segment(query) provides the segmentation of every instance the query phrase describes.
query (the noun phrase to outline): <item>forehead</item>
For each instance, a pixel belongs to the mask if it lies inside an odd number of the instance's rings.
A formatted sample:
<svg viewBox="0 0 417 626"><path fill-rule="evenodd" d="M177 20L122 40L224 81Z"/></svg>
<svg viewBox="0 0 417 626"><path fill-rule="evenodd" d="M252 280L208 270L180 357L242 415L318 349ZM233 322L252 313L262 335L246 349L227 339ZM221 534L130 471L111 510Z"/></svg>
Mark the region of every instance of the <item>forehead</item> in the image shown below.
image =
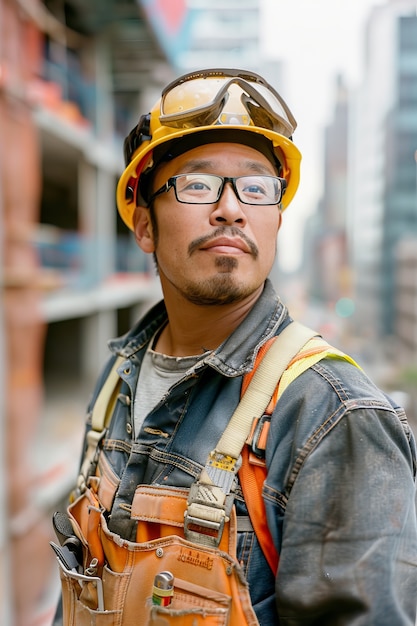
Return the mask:
<svg viewBox="0 0 417 626"><path fill-rule="evenodd" d="M253 173L277 175L276 169L265 155L253 148L242 144L232 143L214 143L200 146L186 152L166 163L160 165L157 171L157 177L169 177L179 173L196 172L218 173L224 175L240 175Z"/></svg>

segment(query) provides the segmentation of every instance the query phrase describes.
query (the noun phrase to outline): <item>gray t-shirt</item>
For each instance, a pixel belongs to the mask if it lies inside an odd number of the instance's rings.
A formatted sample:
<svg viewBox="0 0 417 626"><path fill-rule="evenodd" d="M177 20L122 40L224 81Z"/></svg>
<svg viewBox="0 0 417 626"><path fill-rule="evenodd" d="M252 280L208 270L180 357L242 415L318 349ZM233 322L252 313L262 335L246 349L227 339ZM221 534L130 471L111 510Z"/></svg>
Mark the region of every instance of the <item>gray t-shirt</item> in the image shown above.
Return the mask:
<svg viewBox="0 0 417 626"><path fill-rule="evenodd" d="M137 436L145 418L159 402L173 385L181 379L187 371L208 355L210 351L197 355L182 357L175 357L166 355L156 352L149 346L143 361L136 390L134 405L134 422L135 434Z"/></svg>

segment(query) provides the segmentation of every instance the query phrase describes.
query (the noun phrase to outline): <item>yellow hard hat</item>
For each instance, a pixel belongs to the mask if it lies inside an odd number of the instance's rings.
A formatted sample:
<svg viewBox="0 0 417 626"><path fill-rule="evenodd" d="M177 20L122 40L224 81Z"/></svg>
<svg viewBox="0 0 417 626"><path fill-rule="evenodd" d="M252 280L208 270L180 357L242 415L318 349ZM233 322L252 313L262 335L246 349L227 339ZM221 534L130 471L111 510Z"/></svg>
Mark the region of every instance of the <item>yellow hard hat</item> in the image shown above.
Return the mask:
<svg viewBox="0 0 417 626"><path fill-rule="evenodd" d="M149 179L148 175L157 165L199 145L221 141L243 143L265 151L263 144L267 144L279 169L279 175L287 180L286 190L281 202L283 210L287 207L296 193L299 183L301 154L292 141L292 135L296 127L296 122L286 104L276 91L261 77L257 74L235 69L208 69L187 74L170 83L163 91L161 97L148 115L143 116L125 140L124 145L126 168L120 178L117 189L117 204L120 215L128 227L133 231L133 214L137 203L147 205L146 197Z"/></svg>

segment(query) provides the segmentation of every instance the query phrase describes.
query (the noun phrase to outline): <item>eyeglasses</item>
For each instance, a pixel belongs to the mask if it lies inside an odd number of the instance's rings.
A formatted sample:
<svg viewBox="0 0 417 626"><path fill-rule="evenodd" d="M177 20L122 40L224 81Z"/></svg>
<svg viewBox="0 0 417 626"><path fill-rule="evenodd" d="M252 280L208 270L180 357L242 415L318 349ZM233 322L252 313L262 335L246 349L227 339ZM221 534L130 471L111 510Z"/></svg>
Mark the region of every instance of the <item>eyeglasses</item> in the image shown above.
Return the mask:
<svg viewBox="0 0 417 626"><path fill-rule="evenodd" d="M187 74L170 83L162 92L160 108L160 124L181 129L217 124L228 124L249 125L251 121L257 126L274 131L288 138L292 136L297 124L290 110L279 94L260 75L233 69L209 69ZM234 85L239 86L241 91L240 100L244 113L237 114L233 107L228 111L227 101L233 94Z"/></svg>
<svg viewBox="0 0 417 626"><path fill-rule="evenodd" d="M168 181L151 196L148 205L159 195L166 192L173 188L178 202L189 204L213 204L219 201L226 183L230 183L239 201L245 204L262 206L279 204L286 189L286 180L278 177L263 175L254 175L234 177L225 177L209 174L191 173L193 174L182 174L171 177Z"/></svg>

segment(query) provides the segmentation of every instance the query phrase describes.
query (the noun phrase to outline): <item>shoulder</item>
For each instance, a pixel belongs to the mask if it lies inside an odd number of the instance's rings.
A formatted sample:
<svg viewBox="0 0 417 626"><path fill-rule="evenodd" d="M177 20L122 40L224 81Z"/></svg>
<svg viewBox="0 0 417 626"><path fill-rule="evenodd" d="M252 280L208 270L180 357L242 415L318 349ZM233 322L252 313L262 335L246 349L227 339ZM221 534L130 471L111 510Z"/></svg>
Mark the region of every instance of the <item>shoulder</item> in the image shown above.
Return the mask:
<svg viewBox="0 0 417 626"><path fill-rule="evenodd" d="M271 453L282 446L281 442L287 441L293 450L301 450L314 441L316 445L342 422L348 420L352 421L357 417L368 419L378 413L378 421L390 421L400 432L405 430L409 439L410 435L404 412L393 404L383 391L377 387L362 369L343 359L326 357L304 371L287 385L273 411L267 448Z"/></svg>
<svg viewBox="0 0 417 626"><path fill-rule="evenodd" d="M306 398L320 397L322 406L343 407L347 409L372 406L391 411L395 410L393 404L384 392L376 385L362 368L342 356L326 356L309 367L287 385L282 395L282 405L289 401L305 403Z"/></svg>
<svg viewBox="0 0 417 626"><path fill-rule="evenodd" d="M285 390L275 408L271 420L266 448L266 462L268 469L268 482L278 491L288 491L303 467L307 464L318 472L333 471L336 465L340 469L359 455L371 466L378 461L383 465L389 459L394 459L405 468L404 472L410 477L415 473L416 458L415 441L404 411L393 403L370 379L363 371L347 361L326 357L298 376Z"/></svg>

